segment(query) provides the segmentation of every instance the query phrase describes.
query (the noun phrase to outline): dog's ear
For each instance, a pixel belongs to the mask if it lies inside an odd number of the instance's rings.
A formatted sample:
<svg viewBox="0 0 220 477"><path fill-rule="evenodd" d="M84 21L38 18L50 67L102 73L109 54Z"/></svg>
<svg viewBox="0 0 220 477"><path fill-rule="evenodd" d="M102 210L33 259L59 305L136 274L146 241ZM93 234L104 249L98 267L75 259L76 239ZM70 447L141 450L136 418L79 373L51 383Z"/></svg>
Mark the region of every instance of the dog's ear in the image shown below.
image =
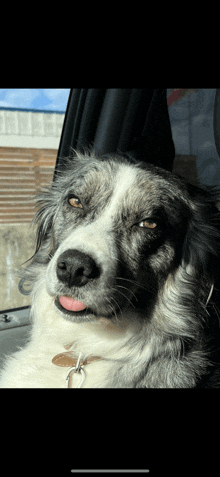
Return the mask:
<svg viewBox="0 0 220 477"><path fill-rule="evenodd" d="M191 196L189 210L188 224L183 249L183 264L189 268L198 279L206 278L207 279L213 281L216 275L219 275L220 265L220 215L216 193L207 192L201 190L201 192L196 191Z"/></svg>
<svg viewBox="0 0 220 477"><path fill-rule="evenodd" d="M18 286L20 293L27 295L31 293L32 285L35 282L41 268L42 270L42 265L47 265L53 255L53 241L52 239L53 235L52 231L53 227L53 219L56 212L56 203L53 199L53 195L50 188L44 188L46 189L34 198L38 210L33 220L33 224L36 228L36 246L34 255L27 260L24 264L25 268L21 268L18 274L20 281Z"/></svg>
<svg viewBox="0 0 220 477"><path fill-rule="evenodd" d="M33 223L36 227L36 247L34 256L32 258L35 262L40 263L48 263L53 246L52 243L52 236L53 222L56 212L56 202L52 188L45 188L40 194L36 196L35 202L38 209L36 214L33 220Z"/></svg>

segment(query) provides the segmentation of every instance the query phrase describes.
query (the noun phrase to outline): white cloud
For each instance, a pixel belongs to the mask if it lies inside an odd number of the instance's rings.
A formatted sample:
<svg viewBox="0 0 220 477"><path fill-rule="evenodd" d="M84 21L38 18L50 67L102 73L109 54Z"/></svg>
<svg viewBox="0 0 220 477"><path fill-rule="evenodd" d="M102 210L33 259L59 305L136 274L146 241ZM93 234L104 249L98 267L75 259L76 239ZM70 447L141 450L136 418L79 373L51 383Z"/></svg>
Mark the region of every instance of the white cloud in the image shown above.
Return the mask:
<svg viewBox="0 0 220 477"><path fill-rule="evenodd" d="M46 104L45 105L45 109L60 110L65 110L66 108L70 90L68 89L43 89L42 91L46 97L51 101Z"/></svg>
<svg viewBox="0 0 220 477"><path fill-rule="evenodd" d="M5 107L35 109L65 111L67 105L70 89L0 89L0 107Z"/></svg>
<svg viewBox="0 0 220 477"><path fill-rule="evenodd" d="M5 90L1 89L0 92L0 106L5 107L29 108L31 108L32 103L35 98L40 95L40 94L39 90L35 89L9 89Z"/></svg>

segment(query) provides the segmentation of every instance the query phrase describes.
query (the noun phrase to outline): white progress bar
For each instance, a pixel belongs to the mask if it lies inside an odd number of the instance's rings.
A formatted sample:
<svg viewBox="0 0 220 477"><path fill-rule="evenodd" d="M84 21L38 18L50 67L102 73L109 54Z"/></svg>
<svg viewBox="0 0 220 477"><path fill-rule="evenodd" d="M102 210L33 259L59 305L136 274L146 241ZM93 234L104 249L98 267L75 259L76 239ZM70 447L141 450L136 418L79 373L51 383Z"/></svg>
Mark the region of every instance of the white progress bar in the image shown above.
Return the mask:
<svg viewBox="0 0 220 477"><path fill-rule="evenodd" d="M99 473L103 472L112 473L116 472L129 473L148 473L151 471L148 469L96 469L98 470L92 469L72 469L71 472L92 473Z"/></svg>

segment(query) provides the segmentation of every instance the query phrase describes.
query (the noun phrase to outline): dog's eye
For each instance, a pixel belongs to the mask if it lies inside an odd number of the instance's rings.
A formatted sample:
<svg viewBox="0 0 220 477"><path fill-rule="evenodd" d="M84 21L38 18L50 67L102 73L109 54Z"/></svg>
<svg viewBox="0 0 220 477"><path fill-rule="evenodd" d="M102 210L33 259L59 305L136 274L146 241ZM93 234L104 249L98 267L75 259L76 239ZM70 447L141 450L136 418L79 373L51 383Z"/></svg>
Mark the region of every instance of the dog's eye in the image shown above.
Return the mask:
<svg viewBox="0 0 220 477"><path fill-rule="evenodd" d="M157 224L155 222L151 221L143 220L145 221L142 221L139 223L139 227L148 228L148 229L152 229L157 227Z"/></svg>
<svg viewBox="0 0 220 477"><path fill-rule="evenodd" d="M68 200L69 204L74 207L77 208L82 208L82 205L80 201L77 197L70 197Z"/></svg>

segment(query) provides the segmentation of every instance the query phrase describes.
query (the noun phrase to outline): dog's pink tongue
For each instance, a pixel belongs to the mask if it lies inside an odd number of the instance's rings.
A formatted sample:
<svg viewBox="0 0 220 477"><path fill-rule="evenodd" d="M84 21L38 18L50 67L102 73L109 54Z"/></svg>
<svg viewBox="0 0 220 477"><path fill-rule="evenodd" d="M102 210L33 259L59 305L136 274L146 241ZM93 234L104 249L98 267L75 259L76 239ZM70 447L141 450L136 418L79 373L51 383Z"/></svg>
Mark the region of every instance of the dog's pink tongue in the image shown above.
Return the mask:
<svg viewBox="0 0 220 477"><path fill-rule="evenodd" d="M75 311L80 311L86 308L86 305L85 305L81 302L72 298L64 296L60 296L59 299L60 302L63 307L68 310Z"/></svg>

